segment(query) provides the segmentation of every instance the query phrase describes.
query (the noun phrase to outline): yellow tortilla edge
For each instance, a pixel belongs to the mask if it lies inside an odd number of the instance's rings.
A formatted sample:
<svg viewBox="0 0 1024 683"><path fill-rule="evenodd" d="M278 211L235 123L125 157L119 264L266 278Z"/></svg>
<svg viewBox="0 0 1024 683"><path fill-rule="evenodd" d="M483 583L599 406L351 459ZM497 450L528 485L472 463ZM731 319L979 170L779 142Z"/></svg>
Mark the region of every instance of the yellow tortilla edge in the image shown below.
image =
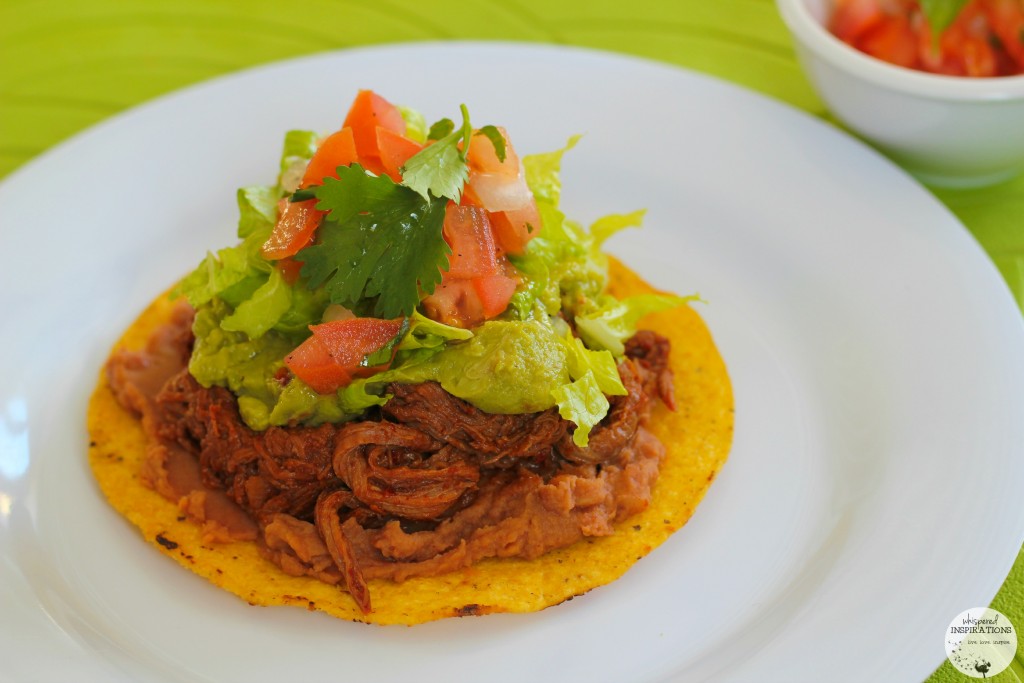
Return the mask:
<svg viewBox="0 0 1024 683"><path fill-rule="evenodd" d="M516 559L489 559L464 570L437 577L411 579L399 584L382 579L368 582L375 609L369 614L362 614L346 591L311 578L289 576L260 555L255 542L204 543L198 526L188 521L174 504L140 482L139 472L146 445L140 421L118 404L102 370L88 408L89 462L100 488L111 505L140 531L146 540L181 565L253 605L294 605L324 612L342 619L366 623L412 625L449 617L504 612L531 612L555 605L614 581L686 523L728 457L733 433L733 396L726 367L704 322L692 308L687 306L647 316L640 325L672 339L671 364L675 374L677 411L672 413L659 403L652 412L651 429L664 442L667 452L648 509L617 524L612 536L585 539L531 561ZM143 348L151 332L166 320L173 305L165 294L149 305L113 348ZM656 291L626 266L610 258L610 291L619 298Z"/></svg>

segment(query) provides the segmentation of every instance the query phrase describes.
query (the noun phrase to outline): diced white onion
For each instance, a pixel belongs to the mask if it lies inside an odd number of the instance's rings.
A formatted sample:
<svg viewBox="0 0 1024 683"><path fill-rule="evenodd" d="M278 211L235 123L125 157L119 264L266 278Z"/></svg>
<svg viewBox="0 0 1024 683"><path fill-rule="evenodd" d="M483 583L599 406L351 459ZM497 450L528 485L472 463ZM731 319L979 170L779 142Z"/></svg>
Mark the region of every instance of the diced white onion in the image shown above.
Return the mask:
<svg viewBox="0 0 1024 683"><path fill-rule="evenodd" d="M356 317L354 313L345 307L338 304L329 304L326 308L322 317L322 323L353 319Z"/></svg>
<svg viewBox="0 0 1024 683"><path fill-rule="evenodd" d="M309 160L301 157L293 157L280 176L280 185L289 194L294 192L299 188Z"/></svg>
<svg viewBox="0 0 1024 683"><path fill-rule="evenodd" d="M525 180L525 176L521 168L519 173L515 176L505 174L470 172L469 183L476 195L488 211L512 211L524 208L532 200L532 194Z"/></svg>

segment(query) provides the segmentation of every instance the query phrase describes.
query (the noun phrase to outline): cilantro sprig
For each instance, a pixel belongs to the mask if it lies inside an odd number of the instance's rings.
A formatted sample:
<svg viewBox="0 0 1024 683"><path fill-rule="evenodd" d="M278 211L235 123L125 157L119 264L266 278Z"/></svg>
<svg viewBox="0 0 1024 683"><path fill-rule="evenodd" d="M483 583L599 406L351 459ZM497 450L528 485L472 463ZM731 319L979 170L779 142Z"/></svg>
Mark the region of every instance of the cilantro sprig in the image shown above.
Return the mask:
<svg viewBox="0 0 1024 683"><path fill-rule="evenodd" d="M372 301L372 312L376 317L391 318L411 315L419 300L420 290L432 293L448 266L448 256L451 252L441 233L448 199L433 196L423 197L412 189L395 183L387 175L371 176L358 164L337 169L338 179L326 178L323 184L311 190L318 202L317 209L328 212L318 231L318 242L300 251L295 258L304 263L301 272L312 289L323 284L331 302L354 309L367 299Z"/></svg>
<svg viewBox="0 0 1024 683"><path fill-rule="evenodd" d="M298 190L290 197L290 201L317 200L316 208L327 213L317 232L317 242L299 252L295 258L304 264L301 271L311 289L323 285L331 302L354 309L369 310L377 317L388 318L412 315L422 293L432 294L448 267L450 250L441 233L449 199L458 203L469 174L467 159L470 139L474 133L466 106L461 104L462 124L458 129L452 121L444 118L431 126L427 138L435 141L410 158L402 169L402 184L396 184L387 175L375 176L357 164L338 167L337 178L325 178L323 184ZM485 126L475 133L490 139L500 160L507 155L503 135L495 126Z"/></svg>
<svg viewBox="0 0 1024 683"><path fill-rule="evenodd" d="M427 137L428 141L437 141L442 139L450 134L454 131L454 123L451 119L443 118L431 125Z"/></svg>
<svg viewBox="0 0 1024 683"><path fill-rule="evenodd" d="M932 31L933 39L937 42L942 33L951 25L966 4L968 0L920 0L921 9Z"/></svg>
<svg viewBox="0 0 1024 683"><path fill-rule="evenodd" d="M460 105L463 121L461 128L455 129L451 121L444 119L431 126L429 137L453 129L433 144L425 147L406 162L402 169L403 185L413 190L426 200L432 197L446 197L456 202L460 201L462 190L469 173L466 157L472 132L468 111L465 105ZM462 142L462 149L458 148Z"/></svg>
<svg viewBox="0 0 1024 683"><path fill-rule="evenodd" d="M481 135L487 137L490 141L494 148L499 161L503 163L506 158L506 143L504 138L498 128L492 125L487 125L477 130L476 135Z"/></svg>

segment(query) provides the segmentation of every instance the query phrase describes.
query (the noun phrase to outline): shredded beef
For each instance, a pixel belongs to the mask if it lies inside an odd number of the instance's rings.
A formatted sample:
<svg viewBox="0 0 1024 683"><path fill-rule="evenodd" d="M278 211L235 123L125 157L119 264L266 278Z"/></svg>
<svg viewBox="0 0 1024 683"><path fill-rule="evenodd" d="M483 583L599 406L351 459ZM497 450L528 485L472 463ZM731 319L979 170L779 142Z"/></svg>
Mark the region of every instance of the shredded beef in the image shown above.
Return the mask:
<svg viewBox="0 0 1024 683"><path fill-rule="evenodd" d="M588 536L611 535L613 523L641 511L647 505L663 452L660 442L644 428L651 401L658 397L671 406L673 393L668 341L653 332L640 332L626 343L626 357L618 366L627 394L610 398L609 415L592 430L587 448L572 443L572 426L553 409L526 415L490 415L455 397L434 382L390 385L391 400L377 413L343 425L273 427L257 433L242 422L234 395L222 387L202 387L187 371L190 315L177 313L173 321L155 335L144 352L114 354L108 365L108 378L120 403L142 415L150 442L142 480L176 503L202 527L207 541L257 538L263 554L291 575L309 575L347 589L364 612L372 609L367 580L375 578L403 579L448 573L489 557L535 557Z"/></svg>
<svg viewBox="0 0 1024 683"><path fill-rule="evenodd" d="M568 423L562 419L554 408L538 413L511 415L489 414L448 393L436 381L417 384L391 384L388 391L394 396L381 410L387 417L415 428L466 453L474 454L482 465L514 466L523 459L542 460L549 456L552 447L567 431Z"/></svg>
<svg viewBox="0 0 1024 683"><path fill-rule="evenodd" d="M339 432L334 454L334 472L349 488L358 501L376 513L413 520L430 520L439 518L468 491L476 485L480 476L480 467L470 462L456 449L450 446L443 446L425 433L398 423L366 421L345 425Z"/></svg>
<svg viewBox="0 0 1024 683"><path fill-rule="evenodd" d="M328 485L339 486L332 469L332 455L337 429L332 425L286 428L272 427L263 432L254 432L243 423L233 394L221 387L203 388L185 369L172 378L156 398L157 408L161 416L162 435L193 451L198 457L205 486L222 490L236 503L261 521L277 513L285 513L300 518L310 518L319 493Z"/></svg>
<svg viewBox="0 0 1024 683"><path fill-rule="evenodd" d="M640 330L625 343L625 355L637 362L645 393L652 397L656 396L662 400L669 409L676 410L673 375L669 360L671 344L668 339L650 330Z"/></svg>
<svg viewBox="0 0 1024 683"><path fill-rule="evenodd" d="M259 528L252 518L230 500L222 491L203 488L203 475L192 444L164 438L168 426L159 409L158 394L182 372L191 352L193 310L183 302L172 310L168 323L158 328L142 351L116 351L109 360L106 369L111 389L121 405L139 415L147 437L147 451L139 476L142 481L165 497L177 503L187 517L201 527L204 542L232 540L256 540Z"/></svg>

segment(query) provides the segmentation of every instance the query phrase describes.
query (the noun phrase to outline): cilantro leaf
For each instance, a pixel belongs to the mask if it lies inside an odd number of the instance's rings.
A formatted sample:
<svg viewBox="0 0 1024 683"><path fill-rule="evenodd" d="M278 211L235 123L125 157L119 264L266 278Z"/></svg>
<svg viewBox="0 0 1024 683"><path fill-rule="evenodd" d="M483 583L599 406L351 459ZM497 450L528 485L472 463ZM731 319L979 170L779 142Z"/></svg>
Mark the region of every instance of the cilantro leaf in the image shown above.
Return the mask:
<svg viewBox="0 0 1024 683"><path fill-rule="evenodd" d="M288 202L299 202L317 198L315 193L316 187L308 187L310 188L299 189L292 193L288 198Z"/></svg>
<svg viewBox="0 0 1024 683"><path fill-rule="evenodd" d="M474 135L482 135L488 138L494 147L496 154L500 162L504 163L506 156L506 145L505 140L500 131L494 125L486 125L478 130Z"/></svg>
<svg viewBox="0 0 1024 683"><path fill-rule="evenodd" d="M468 154L468 144L473 132L469 116L468 110L465 104L460 105L460 107L463 119L463 125L461 133L461 139L465 144L461 152L462 159L465 160Z"/></svg>
<svg viewBox="0 0 1024 683"><path fill-rule="evenodd" d="M426 139L435 141L440 140L453 132L454 128L454 122L450 119L444 118L431 125Z"/></svg>
<svg viewBox="0 0 1024 683"><path fill-rule="evenodd" d="M967 0L920 0L920 6L932 31L933 38L936 42L941 35L953 22L966 4Z"/></svg>
<svg viewBox="0 0 1024 683"><path fill-rule="evenodd" d="M462 128L453 131L433 144L424 148L408 160L402 169L403 184L428 200L432 197L447 198L459 202L464 185L469 173L466 157L468 150L468 141L473 132L465 105L461 105L463 120ZM431 128L432 135L439 123ZM463 149L459 149L459 142L463 143Z"/></svg>
<svg viewBox="0 0 1024 683"><path fill-rule="evenodd" d="M452 252L441 235L447 200L435 197L424 198L411 189L394 183L388 176L369 176L360 165L354 164L349 167L338 167L339 179L326 178L323 185L314 188L318 209L328 212L318 232L318 243L304 249L295 257L304 263L301 272L312 289L324 285L330 301L351 308L365 300L371 300L375 317L390 318L412 314L419 300L420 289L430 294L441 280L441 271L449 269L447 255Z"/></svg>

